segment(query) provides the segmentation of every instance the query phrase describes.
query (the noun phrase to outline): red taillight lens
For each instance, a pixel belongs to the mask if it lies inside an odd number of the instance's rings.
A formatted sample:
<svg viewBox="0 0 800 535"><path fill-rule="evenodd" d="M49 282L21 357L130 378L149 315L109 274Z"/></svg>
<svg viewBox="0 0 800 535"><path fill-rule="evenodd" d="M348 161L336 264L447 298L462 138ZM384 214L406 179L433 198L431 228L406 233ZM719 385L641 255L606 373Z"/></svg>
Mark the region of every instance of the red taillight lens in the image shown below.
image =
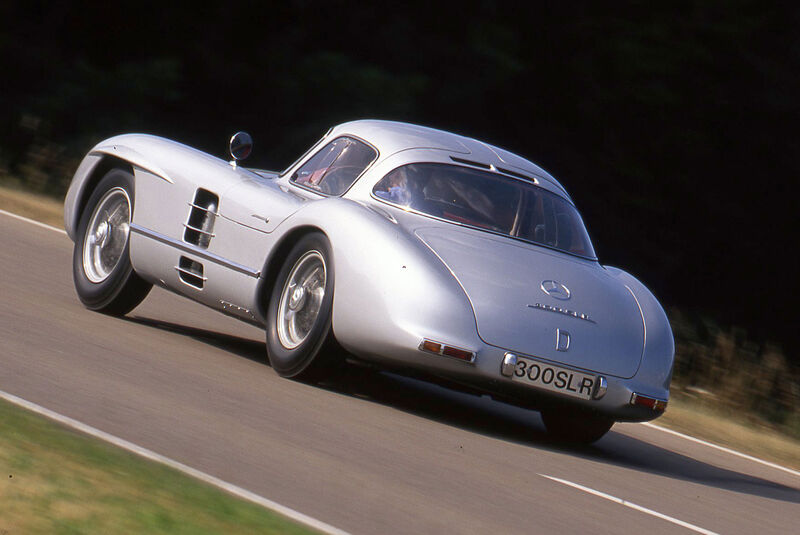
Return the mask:
<svg viewBox="0 0 800 535"><path fill-rule="evenodd" d="M667 405L667 401L665 401L635 393L633 393L631 397L631 404L636 405L643 406L655 411L662 412L666 409Z"/></svg>
<svg viewBox="0 0 800 535"><path fill-rule="evenodd" d="M471 361L474 355L472 352L448 346L445 346L441 354L448 356L467 361Z"/></svg>

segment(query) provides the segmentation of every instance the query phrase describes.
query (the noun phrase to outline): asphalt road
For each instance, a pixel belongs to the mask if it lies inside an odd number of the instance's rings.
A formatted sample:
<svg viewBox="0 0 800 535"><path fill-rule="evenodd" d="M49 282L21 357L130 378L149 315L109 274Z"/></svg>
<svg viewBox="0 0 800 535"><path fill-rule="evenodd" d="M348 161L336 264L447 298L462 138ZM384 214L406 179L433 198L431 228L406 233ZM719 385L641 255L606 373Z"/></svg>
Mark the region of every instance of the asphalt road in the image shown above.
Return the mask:
<svg viewBox="0 0 800 535"><path fill-rule="evenodd" d="M537 414L388 374L356 374L321 388L279 378L264 361L263 332L157 288L128 318L111 318L84 310L75 296L71 276L71 243L65 235L0 215L0 389L150 449L352 533L520 533L543 532L589 533L624 532L656 534L692 531L688 528L546 477L551 476L616 497L702 529L723 533L796 533L800 524L800 477L640 425L619 424L593 447L570 449L549 443Z"/></svg>

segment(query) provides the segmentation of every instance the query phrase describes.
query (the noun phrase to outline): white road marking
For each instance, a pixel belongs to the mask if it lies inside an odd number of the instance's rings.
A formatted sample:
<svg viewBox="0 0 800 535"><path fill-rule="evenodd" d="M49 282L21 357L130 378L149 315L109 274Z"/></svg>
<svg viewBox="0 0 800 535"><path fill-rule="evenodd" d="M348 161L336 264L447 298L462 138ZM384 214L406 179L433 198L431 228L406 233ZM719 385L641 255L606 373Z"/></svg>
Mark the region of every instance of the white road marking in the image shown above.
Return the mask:
<svg viewBox="0 0 800 535"><path fill-rule="evenodd" d="M580 490L644 513L648 514L705 535L718 535L717 533L683 521L658 512L616 497L566 480L543 474L539 474L540 476Z"/></svg>
<svg viewBox="0 0 800 535"><path fill-rule="evenodd" d="M747 454L709 442L660 426L648 422L641 424L687 440L716 449L732 455L736 456L780 470L796 476L800 477L800 472Z"/></svg>
<svg viewBox="0 0 800 535"><path fill-rule="evenodd" d="M348 535L347 532L242 488L135 444L43 407L34 403L0 390L0 398L94 437L156 462L163 464L225 491L231 494L262 506L300 523L330 535Z"/></svg>
<svg viewBox="0 0 800 535"><path fill-rule="evenodd" d="M22 221L44 228L58 232L66 235L66 230L62 229L22 216L0 209L0 214L2 214Z"/></svg>

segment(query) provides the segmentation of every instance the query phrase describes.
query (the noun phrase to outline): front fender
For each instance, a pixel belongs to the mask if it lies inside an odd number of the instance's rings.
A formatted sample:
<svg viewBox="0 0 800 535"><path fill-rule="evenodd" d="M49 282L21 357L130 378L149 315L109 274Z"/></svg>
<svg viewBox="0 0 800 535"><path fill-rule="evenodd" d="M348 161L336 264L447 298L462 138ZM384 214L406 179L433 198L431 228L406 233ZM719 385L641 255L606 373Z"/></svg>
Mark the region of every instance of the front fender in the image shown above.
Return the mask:
<svg viewBox="0 0 800 535"><path fill-rule="evenodd" d="M64 223L67 234L74 241L76 231L82 208L95 182L95 172L103 161L107 159L126 162L132 165L152 172L168 181L173 182L168 173L153 162L154 155L152 151L153 147L164 146L181 145L174 142L154 136L142 134L127 134L110 138L102 141L92 148L84 158L73 176L65 198L64 207ZM142 145L149 148L147 157L141 149Z"/></svg>
<svg viewBox="0 0 800 535"><path fill-rule="evenodd" d="M89 153L84 157L74 175L67 192L64 203L64 227L69 237L74 241L81 209L82 200L85 196L90 179L96 167L103 158L103 154Z"/></svg>

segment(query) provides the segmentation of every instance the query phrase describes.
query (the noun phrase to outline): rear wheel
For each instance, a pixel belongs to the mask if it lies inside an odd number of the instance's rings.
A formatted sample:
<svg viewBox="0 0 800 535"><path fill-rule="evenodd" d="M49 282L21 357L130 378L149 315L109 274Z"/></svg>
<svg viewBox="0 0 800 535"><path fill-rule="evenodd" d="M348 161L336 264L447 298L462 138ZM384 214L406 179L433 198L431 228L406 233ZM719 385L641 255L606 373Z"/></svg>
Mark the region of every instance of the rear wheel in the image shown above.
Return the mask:
<svg viewBox="0 0 800 535"><path fill-rule="evenodd" d="M330 244L323 234L317 232L306 235L297 242L288 255L278 275L271 294L267 312L266 342L269 362L279 375L313 381L322 379L330 370L338 350L332 335L331 325L334 277Z"/></svg>
<svg viewBox="0 0 800 535"><path fill-rule="evenodd" d="M109 171L101 180L91 195L79 222L73 253L73 279L78 297L86 308L111 315L121 316L133 309L145 298L152 286L134 273L129 256L129 236L133 205L134 180L131 172L117 168Z"/></svg>
<svg viewBox="0 0 800 535"><path fill-rule="evenodd" d="M614 420L588 411L571 408L563 407L543 410L541 416L548 433L558 441L579 444L591 444L604 436L614 424Z"/></svg>

